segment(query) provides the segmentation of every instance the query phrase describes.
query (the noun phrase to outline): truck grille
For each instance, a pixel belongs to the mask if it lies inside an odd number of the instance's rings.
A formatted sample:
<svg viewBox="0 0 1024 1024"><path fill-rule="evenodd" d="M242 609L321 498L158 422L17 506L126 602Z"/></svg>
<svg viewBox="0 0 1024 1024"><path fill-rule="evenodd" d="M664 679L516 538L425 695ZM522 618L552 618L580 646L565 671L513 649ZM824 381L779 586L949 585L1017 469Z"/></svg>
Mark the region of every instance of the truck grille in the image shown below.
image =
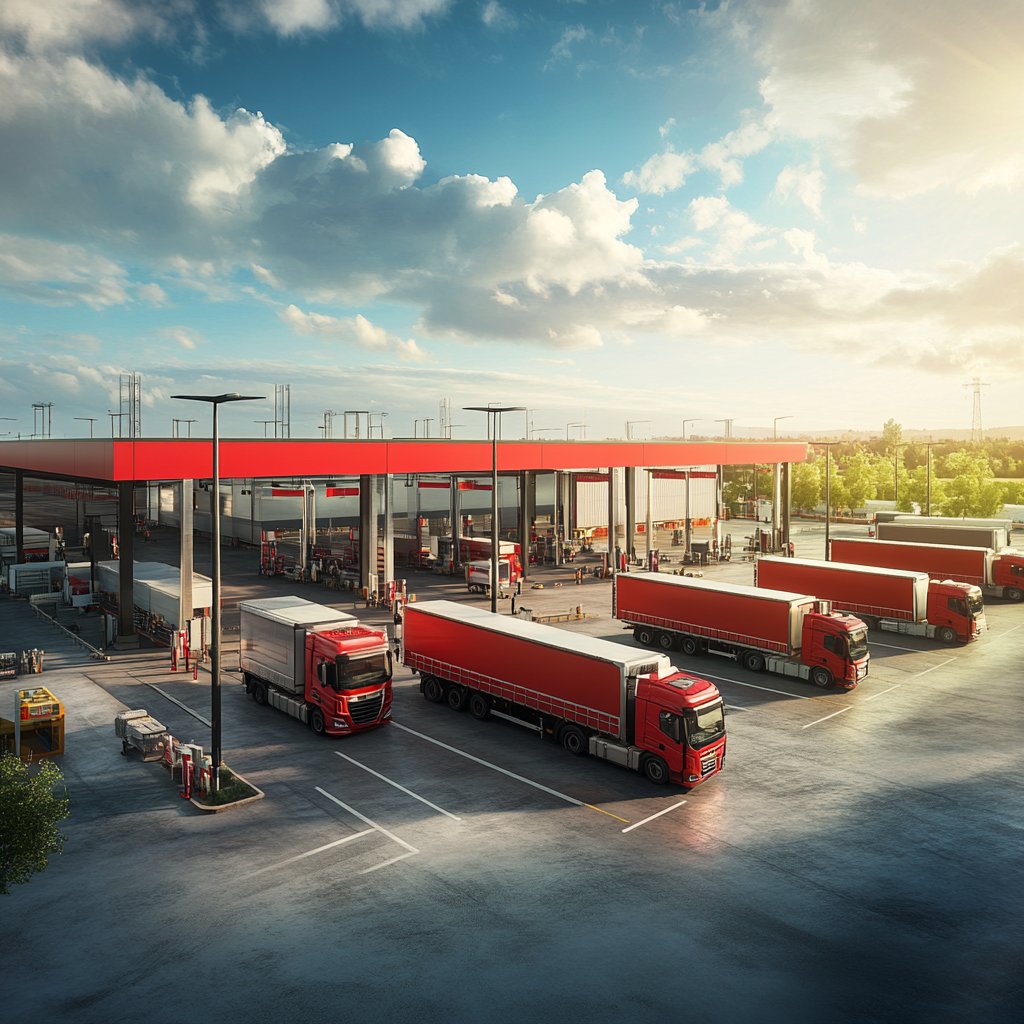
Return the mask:
<svg viewBox="0 0 1024 1024"><path fill-rule="evenodd" d="M717 766L717 759L715 753L713 752L703 756L701 760L701 774L706 775L714 772Z"/></svg>
<svg viewBox="0 0 1024 1024"><path fill-rule="evenodd" d="M357 725L369 724L377 720L381 712L384 699L384 689L372 693L348 699L348 710L353 722Z"/></svg>

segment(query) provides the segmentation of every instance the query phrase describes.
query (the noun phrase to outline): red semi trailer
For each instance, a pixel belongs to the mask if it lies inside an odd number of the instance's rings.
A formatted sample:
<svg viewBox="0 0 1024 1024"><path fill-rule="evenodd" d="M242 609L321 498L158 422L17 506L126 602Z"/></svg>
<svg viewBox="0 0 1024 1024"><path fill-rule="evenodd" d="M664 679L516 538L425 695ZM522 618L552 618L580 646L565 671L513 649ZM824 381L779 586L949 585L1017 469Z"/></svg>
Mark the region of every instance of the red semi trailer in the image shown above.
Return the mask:
<svg viewBox="0 0 1024 1024"><path fill-rule="evenodd" d="M802 594L754 588L688 577L645 572L616 575L613 586L613 615L634 629L634 637L642 644L672 650L678 646L685 654L713 654L732 658L751 671L767 671L812 681L816 686L852 689L868 672L867 626L859 619L832 612L827 602Z"/></svg>
<svg viewBox="0 0 1024 1024"><path fill-rule="evenodd" d="M927 573L832 562L764 556L755 565L755 585L764 588L813 593L816 597L830 601L833 609L850 613L885 631L940 639L943 643L966 642L976 639L986 627L981 591L973 585L951 581L930 580Z"/></svg>
<svg viewBox="0 0 1024 1024"><path fill-rule="evenodd" d="M493 715L522 725L560 743L575 756L593 755L642 773L653 783L674 782L691 788L722 769L726 744L723 700L716 687L707 680L676 670L665 655L640 652L620 644L447 601L433 601L404 607L404 662L421 676L420 689L426 699L483 720Z"/></svg>
<svg viewBox="0 0 1024 1024"><path fill-rule="evenodd" d="M833 538L830 543L829 558L833 561L925 572L933 578L968 583L980 588L982 593L1019 602L1024 601L1024 555L1011 551L997 553L990 548L884 540Z"/></svg>

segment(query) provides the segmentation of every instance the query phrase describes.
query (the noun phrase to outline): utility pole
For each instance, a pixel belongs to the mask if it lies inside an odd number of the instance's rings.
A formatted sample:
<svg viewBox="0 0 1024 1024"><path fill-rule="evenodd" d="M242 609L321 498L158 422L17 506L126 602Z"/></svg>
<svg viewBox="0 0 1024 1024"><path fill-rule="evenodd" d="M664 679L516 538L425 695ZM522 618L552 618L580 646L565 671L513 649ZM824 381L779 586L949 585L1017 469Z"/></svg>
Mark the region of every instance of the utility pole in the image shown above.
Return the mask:
<svg viewBox="0 0 1024 1024"><path fill-rule="evenodd" d="M96 423L96 418L86 417L74 417L73 419L77 421L88 421L90 424L90 439L93 438L93 425L95 421Z"/></svg>
<svg viewBox="0 0 1024 1024"><path fill-rule="evenodd" d="M699 418L688 418L682 420L682 439L685 443L686 439L686 427L687 423L700 421Z"/></svg>

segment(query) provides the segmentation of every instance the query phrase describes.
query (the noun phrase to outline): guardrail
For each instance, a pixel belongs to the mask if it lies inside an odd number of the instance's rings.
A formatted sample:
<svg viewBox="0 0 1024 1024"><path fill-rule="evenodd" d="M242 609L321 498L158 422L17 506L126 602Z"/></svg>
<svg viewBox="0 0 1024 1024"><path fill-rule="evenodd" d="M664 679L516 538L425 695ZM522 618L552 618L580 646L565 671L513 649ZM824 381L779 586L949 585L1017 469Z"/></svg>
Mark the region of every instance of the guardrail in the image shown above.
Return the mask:
<svg viewBox="0 0 1024 1024"><path fill-rule="evenodd" d="M91 656L104 661L111 661L110 657L90 644L78 635L65 627L59 622L40 608L35 602L29 604L35 614L50 623L68 637L90 652Z"/></svg>

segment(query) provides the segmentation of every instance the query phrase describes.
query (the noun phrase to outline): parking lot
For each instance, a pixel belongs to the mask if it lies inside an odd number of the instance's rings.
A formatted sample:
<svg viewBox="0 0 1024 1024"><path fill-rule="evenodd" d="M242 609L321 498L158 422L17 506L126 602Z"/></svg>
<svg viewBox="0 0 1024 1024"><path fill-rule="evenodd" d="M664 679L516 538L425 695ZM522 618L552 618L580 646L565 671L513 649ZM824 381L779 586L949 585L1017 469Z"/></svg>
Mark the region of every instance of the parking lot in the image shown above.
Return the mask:
<svg viewBox="0 0 1024 1024"><path fill-rule="evenodd" d="M121 707L145 707L180 738L205 742L208 707L208 681L169 673L165 652L145 650L102 663L71 655L38 679L68 706L67 752L60 761L73 802L65 854L3 902L6 933L0 978L10 1018L72 1021L357 1019L367 1021L671 1020L802 1021L1018 1021L1022 1018L1021 679L1024 608L994 601L985 608L990 631L970 648L884 634L871 644L871 675L852 692L824 691L790 679L747 672L728 659L672 656L677 666L714 679L728 704L729 749L724 772L691 791L660 786L603 761L576 758L507 721L480 721L424 701L410 672L396 671L393 725L341 740L318 739L292 718L252 702L230 672L224 691L224 761L265 792L266 799L228 813L205 816L180 799L161 766L121 757L111 722ZM564 627L633 645L632 635L609 616L610 585L550 571L520 601L543 610L576 606L598 615ZM232 554L225 602L294 587L246 573L243 553ZM0 601L0 629L38 630L40 648L52 633L7 599ZM455 594L455 583L424 577L411 581L419 600ZM749 562L705 569L709 576L749 583ZM351 596L305 588L302 595L352 610ZM360 612L368 621L387 622L386 612Z"/></svg>

